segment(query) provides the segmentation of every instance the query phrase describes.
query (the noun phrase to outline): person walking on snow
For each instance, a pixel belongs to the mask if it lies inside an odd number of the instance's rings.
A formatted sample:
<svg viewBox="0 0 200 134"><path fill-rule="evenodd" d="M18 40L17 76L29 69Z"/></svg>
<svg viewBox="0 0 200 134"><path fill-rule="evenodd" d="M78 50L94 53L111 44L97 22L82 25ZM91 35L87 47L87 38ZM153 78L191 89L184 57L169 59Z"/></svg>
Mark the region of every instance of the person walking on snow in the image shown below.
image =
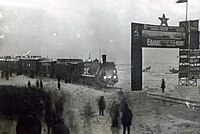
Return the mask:
<svg viewBox="0 0 200 134"><path fill-rule="evenodd" d="M40 87L42 90L43 87L43 83L41 79L40 81Z"/></svg>
<svg viewBox="0 0 200 134"><path fill-rule="evenodd" d="M32 87L31 86L31 82L29 80L28 82L28 88Z"/></svg>
<svg viewBox="0 0 200 134"><path fill-rule="evenodd" d="M101 97L98 102L99 110L99 115L105 116L104 115L104 111L106 107L106 105L105 101L104 96L101 96Z"/></svg>
<svg viewBox="0 0 200 134"><path fill-rule="evenodd" d="M126 103L123 110L121 122L123 126L123 134L126 134L126 129L128 132L128 134L130 134L130 127L132 123L132 111L128 108L128 104Z"/></svg>
<svg viewBox="0 0 200 134"><path fill-rule="evenodd" d="M161 86L162 92L163 93L164 93L165 87L165 82L163 78L162 80Z"/></svg>
<svg viewBox="0 0 200 134"><path fill-rule="evenodd" d="M37 79L36 83L36 87L39 88L39 81Z"/></svg>
<svg viewBox="0 0 200 134"><path fill-rule="evenodd" d="M60 82L60 81L58 81L58 90L60 90L60 85L61 87Z"/></svg>

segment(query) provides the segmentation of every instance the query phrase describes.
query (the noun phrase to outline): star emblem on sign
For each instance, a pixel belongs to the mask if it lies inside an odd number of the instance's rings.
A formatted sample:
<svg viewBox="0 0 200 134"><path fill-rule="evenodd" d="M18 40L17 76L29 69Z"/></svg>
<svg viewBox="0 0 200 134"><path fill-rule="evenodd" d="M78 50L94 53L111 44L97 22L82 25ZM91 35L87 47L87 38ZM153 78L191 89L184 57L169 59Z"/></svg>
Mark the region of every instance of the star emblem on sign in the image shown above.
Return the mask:
<svg viewBox="0 0 200 134"><path fill-rule="evenodd" d="M134 32L134 35L137 39L139 37L139 33L138 28L137 26Z"/></svg>
<svg viewBox="0 0 200 134"><path fill-rule="evenodd" d="M161 18L160 16L159 18L161 22L160 26L162 26L164 24L166 26L168 26L167 20L168 22L169 18L166 18L164 13Z"/></svg>

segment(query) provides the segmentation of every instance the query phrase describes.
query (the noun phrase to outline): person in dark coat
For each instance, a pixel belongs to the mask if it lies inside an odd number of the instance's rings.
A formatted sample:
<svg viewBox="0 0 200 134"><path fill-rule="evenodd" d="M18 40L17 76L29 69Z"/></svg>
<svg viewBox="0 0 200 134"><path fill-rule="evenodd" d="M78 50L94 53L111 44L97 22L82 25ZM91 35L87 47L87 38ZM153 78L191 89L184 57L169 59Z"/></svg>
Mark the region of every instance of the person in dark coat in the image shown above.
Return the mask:
<svg viewBox="0 0 200 134"><path fill-rule="evenodd" d="M161 86L162 92L163 93L164 93L165 87L165 82L163 78L162 80Z"/></svg>
<svg viewBox="0 0 200 134"><path fill-rule="evenodd" d="M28 88L32 87L31 86L31 82L29 80L28 82Z"/></svg>
<svg viewBox="0 0 200 134"><path fill-rule="evenodd" d="M104 116L104 111L106 107L106 103L104 97L105 96L101 96L101 97L98 102L99 110L99 115L100 115Z"/></svg>
<svg viewBox="0 0 200 134"><path fill-rule="evenodd" d="M39 81L37 79L36 83L36 87L39 88Z"/></svg>
<svg viewBox="0 0 200 134"><path fill-rule="evenodd" d="M111 127L118 127L118 119L120 115L120 114L119 110L120 112L119 104L118 104L114 101L112 104L110 111L110 115L112 120L112 124Z"/></svg>
<svg viewBox="0 0 200 134"><path fill-rule="evenodd" d="M26 115L22 117L20 117L17 123L16 130L16 134L41 134L41 132L42 126L40 120L34 115L29 114L27 115Z"/></svg>
<svg viewBox="0 0 200 134"><path fill-rule="evenodd" d="M60 85L61 87L60 82L60 81L58 81L58 90L60 90Z"/></svg>
<svg viewBox="0 0 200 134"><path fill-rule="evenodd" d="M123 126L123 134L126 134L126 129L128 132L128 134L130 134L130 127L132 123L132 111L128 108L128 104L126 103L123 110L121 122Z"/></svg>
<svg viewBox="0 0 200 134"><path fill-rule="evenodd" d="M1 78L4 78L4 71L1 71Z"/></svg>
<svg viewBox="0 0 200 134"><path fill-rule="evenodd" d="M43 83L41 79L40 81L40 87L42 90L43 87Z"/></svg>

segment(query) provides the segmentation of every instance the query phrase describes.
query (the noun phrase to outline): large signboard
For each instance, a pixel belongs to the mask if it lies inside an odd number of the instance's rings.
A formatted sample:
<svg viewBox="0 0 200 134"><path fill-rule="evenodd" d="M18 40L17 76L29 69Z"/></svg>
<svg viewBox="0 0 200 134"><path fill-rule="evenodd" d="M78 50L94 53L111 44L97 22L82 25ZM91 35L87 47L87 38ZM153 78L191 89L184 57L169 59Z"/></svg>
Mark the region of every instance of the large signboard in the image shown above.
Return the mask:
<svg viewBox="0 0 200 134"><path fill-rule="evenodd" d="M180 57L179 62L179 78L189 77L187 78L191 79L199 79L200 77L200 50L198 49L188 49L186 50L180 50L179 57Z"/></svg>
<svg viewBox="0 0 200 134"><path fill-rule="evenodd" d="M155 25L143 24L134 23L136 27L135 26L135 31L132 32L137 33L138 33L138 29L137 25L141 27L142 24L142 31L141 35L142 41L142 46L145 47L154 47L171 48L186 48L186 42L185 44L186 38L185 28L181 27L167 26L169 27Z"/></svg>
<svg viewBox="0 0 200 134"><path fill-rule="evenodd" d="M189 38L188 39L188 43L190 47L188 48L193 49L199 49L199 30L198 32L199 26L198 28L199 24L199 21L197 20L193 20L189 21L183 21L179 23L179 26L183 28L185 28L186 32L187 33Z"/></svg>
<svg viewBox="0 0 200 134"><path fill-rule="evenodd" d="M142 31L143 37L143 46L150 47L154 46L157 47L174 47L183 48L185 45L185 33L179 32L170 32L158 31L154 31L144 30Z"/></svg>

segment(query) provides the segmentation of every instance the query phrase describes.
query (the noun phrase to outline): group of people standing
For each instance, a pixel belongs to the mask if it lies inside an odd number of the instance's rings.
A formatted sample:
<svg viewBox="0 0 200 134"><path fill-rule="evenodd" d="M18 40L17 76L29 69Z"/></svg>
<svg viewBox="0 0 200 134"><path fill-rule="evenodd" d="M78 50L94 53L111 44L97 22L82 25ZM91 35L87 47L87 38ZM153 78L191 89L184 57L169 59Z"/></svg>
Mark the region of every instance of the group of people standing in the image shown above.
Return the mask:
<svg viewBox="0 0 200 134"><path fill-rule="evenodd" d="M43 81L41 80L37 80L36 83L36 87L39 88L39 86L42 90L43 86ZM61 86L59 79L58 81L58 85L57 86L58 90L60 90ZM32 82L28 81L28 88L31 88L31 83Z"/></svg>
<svg viewBox="0 0 200 134"><path fill-rule="evenodd" d="M36 87L39 88L39 86L42 90L43 86L43 81L41 80L37 80L36 83ZM31 83L32 82L28 81L28 88L31 88Z"/></svg>
<svg viewBox="0 0 200 134"><path fill-rule="evenodd" d="M123 134L126 134L126 130L128 134L130 134L130 127L132 123L132 111L129 109L127 101L126 103L125 101L121 108L122 115L121 119L121 123L123 127ZM110 115L112 119L112 123L111 127L114 127L118 128L119 123L118 123L119 121L118 120L120 116L120 105L118 104L114 101L111 107L110 111ZM106 108L106 102L104 96L101 96L98 102L99 110L99 115L104 116L104 111Z"/></svg>

